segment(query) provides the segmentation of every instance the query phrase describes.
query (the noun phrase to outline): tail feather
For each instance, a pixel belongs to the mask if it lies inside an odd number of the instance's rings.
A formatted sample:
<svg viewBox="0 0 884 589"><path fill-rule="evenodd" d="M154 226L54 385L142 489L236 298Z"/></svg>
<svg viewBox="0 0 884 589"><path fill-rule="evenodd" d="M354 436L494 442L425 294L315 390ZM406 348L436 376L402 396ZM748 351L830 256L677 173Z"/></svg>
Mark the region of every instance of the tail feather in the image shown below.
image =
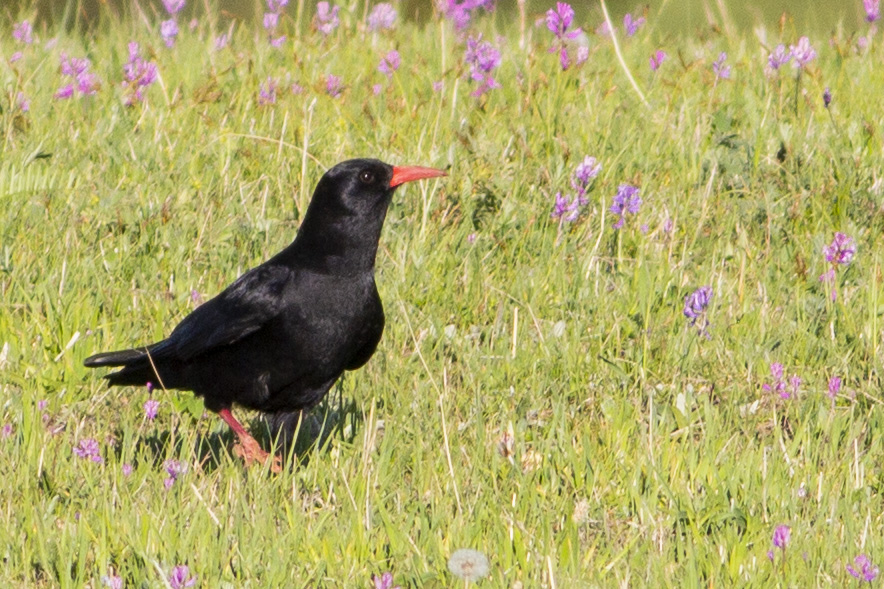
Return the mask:
<svg viewBox="0 0 884 589"><path fill-rule="evenodd" d="M125 366L129 364L147 358L146 348L141 348L100 353L89 357L84 360L84 366L92 368L96 367L111 366Z"/></svg>
<svg viewBox="0 0 884 589"><path fill-rule="evenodd" d="M175 379L177 362L171 361L167 356L163 341L146 347L101 353L91 356L84 360L84 365L91 368L102 367L123 367L117 371L104 376L109 385L121 385L142 386L149 382L156 386L164 386L169 387L171 382ZM160 375L156 374L158 370L162 371Z"/></svg>

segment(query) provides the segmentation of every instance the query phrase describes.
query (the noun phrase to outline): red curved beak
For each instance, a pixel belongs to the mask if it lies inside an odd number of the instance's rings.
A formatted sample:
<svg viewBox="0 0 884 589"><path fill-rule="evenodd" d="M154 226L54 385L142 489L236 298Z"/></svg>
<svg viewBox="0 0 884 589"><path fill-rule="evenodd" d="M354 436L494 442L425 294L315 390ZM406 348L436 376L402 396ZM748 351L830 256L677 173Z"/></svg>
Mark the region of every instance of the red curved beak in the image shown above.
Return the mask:
<svg viewBox="0 0 884 589"><path fill-rule="evenodd" d="M447 176L447 173L441 170L426 167L414 166L407 166L401 167L393 166L393 175L390 184L390 188L394 188L404 183L417 180L436 177Z"/></svg>

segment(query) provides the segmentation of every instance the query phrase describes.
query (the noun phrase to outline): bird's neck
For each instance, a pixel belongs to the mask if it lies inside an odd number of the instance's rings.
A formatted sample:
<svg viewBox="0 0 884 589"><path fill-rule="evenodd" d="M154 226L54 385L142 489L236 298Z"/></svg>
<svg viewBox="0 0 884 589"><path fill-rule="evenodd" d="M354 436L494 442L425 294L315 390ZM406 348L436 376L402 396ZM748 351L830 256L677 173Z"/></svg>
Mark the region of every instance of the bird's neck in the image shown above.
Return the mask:
<svg viewBox="0 0 884 589"><path fill-rule="evenodd" d="M373 273L384 216L380 215L375 219L345 216L319 223L311 223L309 217L305 218L293 243L279 255L301 267L310 268L322 273L346 276L352 276L368 273Z"/></svg>

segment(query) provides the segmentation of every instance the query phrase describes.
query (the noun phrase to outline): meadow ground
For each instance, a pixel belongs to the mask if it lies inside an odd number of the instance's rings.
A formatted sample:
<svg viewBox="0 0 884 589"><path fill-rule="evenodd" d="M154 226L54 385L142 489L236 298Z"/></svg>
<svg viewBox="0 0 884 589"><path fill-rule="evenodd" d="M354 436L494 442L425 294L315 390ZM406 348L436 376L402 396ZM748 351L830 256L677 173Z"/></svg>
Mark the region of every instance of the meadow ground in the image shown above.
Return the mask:
<svg viewBox="0 0 884 589"><path fill-rule="evenodd" d="M261 24L232 23L196 5L193 22L163 7L105 19L88 34L21 25L27 13L4 22L1 38L0 267L0 578L5 587L369 587L387 571L401 587L447 587L465 583L448 569L449 557L461 547L483 552L490 566L480 585L491 587L841 587L873 577L884 558L882 487L882 240L884 47L874 23L836 24L826 34L807 34L782 20L740 33L725 25L674 37L655 27L653 10L630 36L613 14L622 65L597 8L514 22L480 8L440 15L420 27L398 16L391 27L359 2L319 18L312 3L274 3ZM398 191L382 235L377 282L387 310L387 329L377 354L365 368L347 376L301 430L295 463L281 476L245 467L231 453L234 437L190 393L169 392L132 388L110 390L81 361L92 353L160 339L192 308L292 240L313 187L327 166L357 155L449 169L449 177ZM260 416L239 412L268 446L273 440Z"/></svg>

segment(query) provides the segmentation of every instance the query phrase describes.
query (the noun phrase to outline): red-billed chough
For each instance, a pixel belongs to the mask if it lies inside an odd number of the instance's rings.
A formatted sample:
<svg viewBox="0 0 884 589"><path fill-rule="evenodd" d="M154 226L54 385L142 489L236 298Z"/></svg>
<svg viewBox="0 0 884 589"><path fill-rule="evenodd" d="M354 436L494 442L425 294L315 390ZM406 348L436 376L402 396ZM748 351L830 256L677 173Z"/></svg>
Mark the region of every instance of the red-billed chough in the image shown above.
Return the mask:
<svg viewBox="0 0 884 589"><path fill-rule="evenodd" d="M230 413L233 404L267 413L289 412L311 408L321 400L344 371L362 367L375 352L384 328L384 311L375 285L374 268L381 230L394 190L404 182L446 175L443 171L421 167L395 167L374 159L353 159L334 166L320 179L295 240L275 257L243 274L226 289L185 317L165 340L143 347L94 355L83 361L86 367L117 366L123 369L105 376L110 385L144 385L148 383L157 388L190 390L202 397L207 408L219 414L239 437L239 452L248 464L255 460L265 462L269 455ZM278 457L273 457L272 470L278 471L281 465Z"/></svg>

